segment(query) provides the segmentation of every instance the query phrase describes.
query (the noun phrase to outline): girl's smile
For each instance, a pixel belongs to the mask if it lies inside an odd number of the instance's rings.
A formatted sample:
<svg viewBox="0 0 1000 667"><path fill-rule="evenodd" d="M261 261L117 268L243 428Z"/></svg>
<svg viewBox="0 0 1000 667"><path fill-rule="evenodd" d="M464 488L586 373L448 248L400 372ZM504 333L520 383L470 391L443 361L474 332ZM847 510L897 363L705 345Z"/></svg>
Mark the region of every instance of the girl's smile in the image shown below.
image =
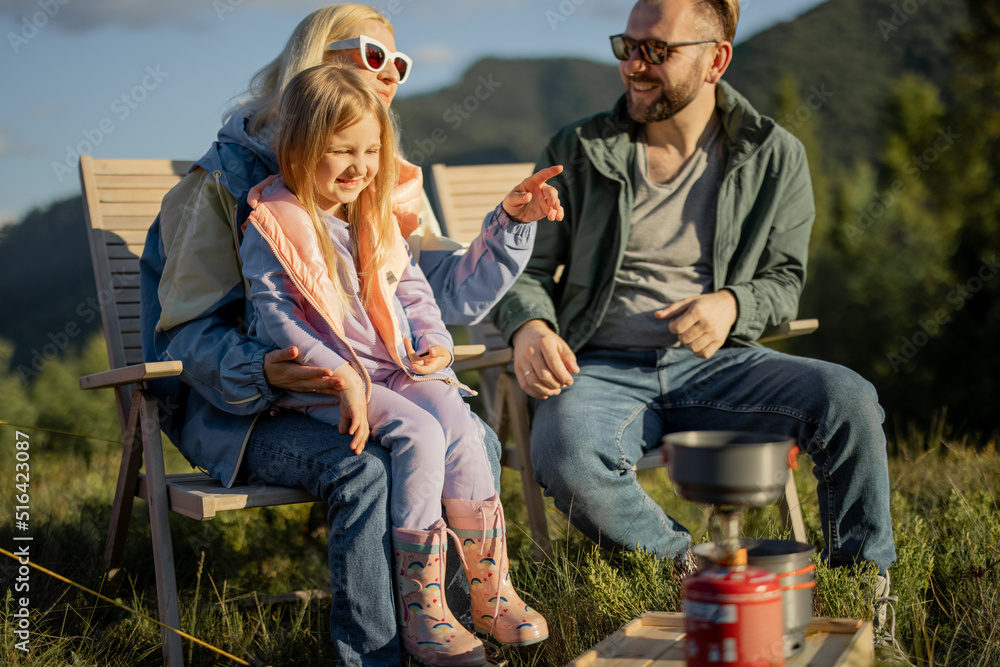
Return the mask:
<svg viewBox="0 0 1000 667"><path fill-rule="evenodd" d="M332 135L326 151L321 157L315 172L316 201L320 208L329 214L338 215L342 205L355 201L375 177L379 169L380 138L381 128L375 117L367 116L358 122Z"/></svg>

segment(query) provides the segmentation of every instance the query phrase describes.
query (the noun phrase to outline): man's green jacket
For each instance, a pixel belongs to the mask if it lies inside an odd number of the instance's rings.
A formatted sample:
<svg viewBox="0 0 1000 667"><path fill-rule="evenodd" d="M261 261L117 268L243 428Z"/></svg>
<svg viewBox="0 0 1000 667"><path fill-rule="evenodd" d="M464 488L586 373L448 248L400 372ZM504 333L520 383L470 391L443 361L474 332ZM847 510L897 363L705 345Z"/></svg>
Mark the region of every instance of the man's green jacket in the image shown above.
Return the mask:
<svg viewBox="0 0 1000 667"><path fill-rule="evenodd" d="M612 295L615 275L621 265L632 222L634 193L633 180L638 125L629 118L623 96L611 112L604 112L562 129L552 137L535 170L560 163L566 169L554 182L566 213L563 222L540 221L531 261L512 288L491 313L507 342L521 325L532 319L545 320L575 352L585 345L602 321ZM815 209L805 150L800 142L771 119L761 115L726 82L717 84L716 100L723 124L725 167L719 188L713 258L714 290L729 289L736 297L739 313L728 338L735 344L754 345L764 330L794 318L805 277L809 240ZM558 282L554 278L558 266L564 267Z"/></svg>

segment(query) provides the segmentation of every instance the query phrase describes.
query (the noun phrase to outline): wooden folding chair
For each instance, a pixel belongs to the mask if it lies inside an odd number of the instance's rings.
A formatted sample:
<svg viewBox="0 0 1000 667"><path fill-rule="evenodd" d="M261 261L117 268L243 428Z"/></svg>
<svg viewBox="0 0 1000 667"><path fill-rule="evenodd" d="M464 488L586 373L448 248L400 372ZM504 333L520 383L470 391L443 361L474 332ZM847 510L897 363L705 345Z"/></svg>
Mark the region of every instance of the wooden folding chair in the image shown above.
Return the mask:
<svg viewBox="0 0 1000 667"><path fill-rule="evenodd" d="M179 628L179 611L168 510L200 520L210 520L219 511L316 501L306 491L281 487L238 484L228 489L205 473L198 472L175 475L165 475L158 404L145 385L147 380L181 375L182 366L180 361L143 363L139 327L139 260L148 230L159 211L162 198L187 172L191 162L160 160L95 160L85 154L79 161L88 232L111 370L80 378L81 389L113 387L122 434L123 450L105 552L105 562L111 579L120 567L134 496L148 501L151 527L159 617L168 627ZM181 640L177 634L161 628L165 664L171 667L183 665ZM145 462L145 475L139 472Z"/></svg>
<svg viewBox="0 0 1000 667"><path fill-rule="evenodd" d="M483 358L468 364L455 364L456 370L478 370L480 375L480 390L488 415L488 421L504 443L510 428L515 444L514 450L505 450L504 465L519 469L533 538L539 549L548 556L551 552L541 488L534 481L534 470L530 458L530 421L527 399L512 372L512 351L492 323L484 322L467 328L470 341L486 345L487 351ZM457 242L468 243L479 233L484 213L497 205L514 186L533 173L534 165L530 163L460 166L432 165L432 175L445 233ZM796 541L806 541L805 530L794 480L790 475L780 506L786 525L790 526ZM818 328L818 319L789 321L767 332L759 342L767 342L810 333ZM652 451L635 464L636 470L664 465L658 451Z"/></svg>

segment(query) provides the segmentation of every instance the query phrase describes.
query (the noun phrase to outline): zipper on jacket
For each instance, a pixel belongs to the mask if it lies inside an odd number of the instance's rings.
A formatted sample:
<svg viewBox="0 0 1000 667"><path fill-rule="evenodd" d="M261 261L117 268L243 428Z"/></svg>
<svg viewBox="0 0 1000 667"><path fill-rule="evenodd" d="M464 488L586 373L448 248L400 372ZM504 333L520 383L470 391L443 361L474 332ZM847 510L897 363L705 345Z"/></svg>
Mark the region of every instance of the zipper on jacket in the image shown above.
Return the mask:
<svg viewBox="0 0 1000 667"><path fill-rule="evenodd" d="M435 380L444 382L449 385L458 387L464 390L474 397L479 394L475 391L463 384L455 378L451 377L436 377L420 375L415 375L403 364L395 345L396 338L402 339L402 334L398 324L394 308L391 307L384 282L381 277L381 271L378 281L380 293L384 301L384 305L389 313L393 331L393 347L391 351L397 358L397 364L409 378L417 382L430 381ZM454 349L451 354L454 361ZM387 349L390 347L386 345Z"/></svg>
<svg viewBox="0 0 1000 667"><path fill-rule="evenodd" d="M312 298L299 288L303 295L310 303L321 317L328 325L333 333L349 350L354 361L360 370L366 386L366 403L371 399L371 393L372 381L370 376L351 345L346 341L345 337L341 336L337 329L327 316L323 309L319 307L312 299ZM292 279L295 282L294 274L277 251L275 246L270 237L263 233L258 225L258 230L271 249L274 256ZM251 219L257 227L257 219L251 213Z"/></svg>

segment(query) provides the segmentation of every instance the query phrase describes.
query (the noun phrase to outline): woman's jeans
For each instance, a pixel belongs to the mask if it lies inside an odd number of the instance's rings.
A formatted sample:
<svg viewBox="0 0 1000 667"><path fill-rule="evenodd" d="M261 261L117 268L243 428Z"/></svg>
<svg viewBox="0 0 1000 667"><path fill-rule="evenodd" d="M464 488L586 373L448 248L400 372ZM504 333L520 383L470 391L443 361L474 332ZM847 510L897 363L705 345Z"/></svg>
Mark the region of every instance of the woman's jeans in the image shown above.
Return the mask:
<svg viewBox="0 0 1000 667"><path fill-rule="evenodd" d="M342 664L352 666L399 665L401 657L393 603L389 510L391 453L371 441L360 456L349 449L350 436L340 434L337 428L293 410L281 410L275 415L261 414L251 433L243 461L243 468L252 482L302 488L328 503L328 556L332 598L330 631ZM461 600L467 610L469 603L467 583L457 559L453 559L458 569L449 576L448 600L456 614L462 614ZM500 443L492 430L486 427L485 443L494 479L499 480ZM455 591L458 602L452 603L452 589L455 585L464 590Z"/></svg>
<svg viewBox="0 0 1000 667"><path fill-rule="evenodd" d="M705 360L682 348L641 351L583 351L577 357L581 371L560 395L534 402L531 457L538 481L576 528L607 548L643 548L665 558L683 555L692 541L687 530L664 512L639 485L632 467L648 450L658 447L665 433L693 430L734 430L778 433L792 436L813 460L822 526L827 545L824 555L834 565L873 560L883 572L896 561L889 507L889 485L885 437L881 426L884 416L873 387L854 372L836 364L784 354L765 348L725 347Z"/></svg>

